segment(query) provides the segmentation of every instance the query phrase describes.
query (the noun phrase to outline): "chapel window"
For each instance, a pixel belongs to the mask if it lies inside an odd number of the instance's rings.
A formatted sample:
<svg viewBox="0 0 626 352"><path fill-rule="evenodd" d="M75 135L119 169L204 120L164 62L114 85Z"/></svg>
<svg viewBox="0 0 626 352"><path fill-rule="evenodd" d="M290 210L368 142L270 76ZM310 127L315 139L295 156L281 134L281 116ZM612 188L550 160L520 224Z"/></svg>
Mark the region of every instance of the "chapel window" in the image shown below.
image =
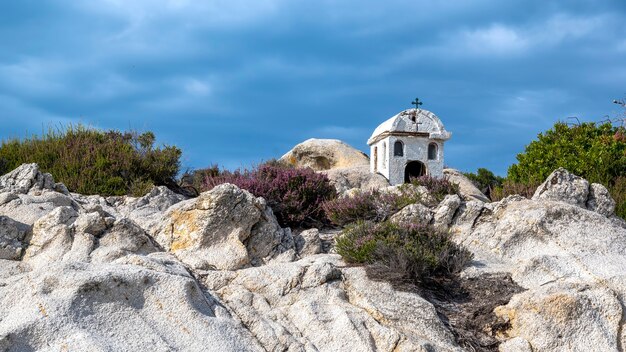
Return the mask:
<svg viewBox="0 0 626 352"><path fill-rule="evenodd" d="M403 143L400 141L396 141L394 144L394 156L398 156L402 157L404 154L403 147Z"/></svg>
<svg viewBox="0 0 626 352"><path fill-rule="evenodd" d="M436 143L430 143L428 147L428 159L431 160L435 160L437 159L437 155L438 147Z"/></svg>

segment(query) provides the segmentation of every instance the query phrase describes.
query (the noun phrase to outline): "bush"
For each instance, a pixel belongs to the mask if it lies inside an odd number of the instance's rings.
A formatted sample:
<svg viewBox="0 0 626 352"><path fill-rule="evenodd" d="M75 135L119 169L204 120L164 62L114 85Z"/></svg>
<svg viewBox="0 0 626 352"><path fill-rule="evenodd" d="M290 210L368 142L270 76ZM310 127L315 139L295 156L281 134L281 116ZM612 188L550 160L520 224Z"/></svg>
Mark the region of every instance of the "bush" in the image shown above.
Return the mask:
<svg viewBox="0 0 626 352"><path fill-rule="evenodd" d="M346 228L336 240L336 250L347 262L367 264L369 268L368 273L372 273L379 278L396 282L408 282L419 285L428 281L434 277L453 275L461 271L471 260L473 256L468 250L450 241L447 234L435 229L431 226L418 226L410 224L397 224L387 221L380 223L376 223L368 221L359 221Z"/></svg>
<svg viewBox="0 0 626 352"><path fill-rule="evenodd" d="M86 194L115 195L142 195L150 189L153 184L159 185L170 184L179 171L181 151L177 147L169 146L154 149L155 135L151 132L140 134L136 132L102 131L78 125L70 126L66 128L50 129L44 136L3 141L0 147L0 173L4 174L24 163L37 163L42 171L51 173L57 181L64 183L70 191Z"/></svg>
<svg viewBox="0 0 626 352"><path fill-rule="evenodd" d="M620 176L615 179L613 183L614 184L609 187L609 191L616 203L616 207L615 211L616 215L626 220L626 177Z"/></svg>
<svg viewBox="0 0 626 352"><path fill-rule="evenodd" d="M336 225L343 226L359 220L383 221L384 220L407 205L420 201L421 196L412 185L403 185L398 188L398 192L382 192L378 190L362 191L350 196L345 196L327 201L322 205L329 220Z"/></svg>
<svg viewBox="0 0 626 352"><path fill-rule="evenodd" d="M508 177L510 181L528 184L539 184L545 180L551 172L559 167L563 167L569 171L590 181L607 185L611 185L617 176L626 176L626 130L622 127L617 127L607 123L598 125L594 123L584 123L572 126L559 122L551 129L538 135L538 139L530 143L523 153L517 155L518 163L511 166L508 171Z"/></svg>
<svg viewBox="0 0 626 352"><path fill-rule="evenodd" d="M236 185L241 188L247 190L257 197L263 197L271 208L282 226L299 227L306 225L318 225L328 223L322 206L323 202L336 197L336 191L324 174L317 173L309 168L293 168L273 163L263 164L252 170L241 170L233 172L225 171L217 173L207 173L200 191L207 191L220 184L229 183Z"/></svg>
<svg viewBox="0 0 626 352"><path fill-rule="evenodd" d="M502 185L491 190L490 199L495 202L507 197L511 195L520 195L529 199L533 196L537 188L541 184L534 183L528 184L507 180L502 183Z"/></svg>
<svg viewBox="0 0 626 352"><path fill-rule="evenodd" d="M432 196L438 201L440 201L444 199L446 195L459 194L459 185L448 180L446 177L442 178L437 178L425 175L417 178L411 178L411 184L415 186L423 186L427 188Z"/></svg>

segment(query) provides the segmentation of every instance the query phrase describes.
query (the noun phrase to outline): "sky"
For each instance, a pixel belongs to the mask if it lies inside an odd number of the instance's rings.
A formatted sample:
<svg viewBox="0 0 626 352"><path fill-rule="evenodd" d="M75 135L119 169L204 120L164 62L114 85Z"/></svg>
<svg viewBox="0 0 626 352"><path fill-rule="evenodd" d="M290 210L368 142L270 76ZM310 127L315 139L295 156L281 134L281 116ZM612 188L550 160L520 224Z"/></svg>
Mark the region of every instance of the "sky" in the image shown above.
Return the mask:
<svg viewBox="0 0 626 352"><path fill-rule="evenodd" d="M366 141L377 125L411 105L415 96L425 103L421 107L436 113L453 136L445 145L445 165L465 171L485 167L502 176L536 134L573 115L586 122L620 115L620 107L611 101L626 97L626 1L622 0L450 0L446 1L300 0L25 0L0 2L0 139L35 135L50 127L79 123L102 129L153 131L160 143L181 147L183 168L200 168L214 164L233 169L278 157L308 138L335 138L368 153Z"/></svg>

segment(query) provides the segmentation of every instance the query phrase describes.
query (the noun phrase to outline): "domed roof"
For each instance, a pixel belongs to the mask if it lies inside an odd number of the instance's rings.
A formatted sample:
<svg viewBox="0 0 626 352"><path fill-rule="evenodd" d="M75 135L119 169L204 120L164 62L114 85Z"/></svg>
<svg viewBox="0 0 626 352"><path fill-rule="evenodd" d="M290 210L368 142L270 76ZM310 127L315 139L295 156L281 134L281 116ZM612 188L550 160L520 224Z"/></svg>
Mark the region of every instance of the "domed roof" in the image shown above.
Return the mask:
<svg viewBox="0 0 626 352"><path fill-rule="evenodd" d="M396 133L401 134L427 137L431 139L444 140L448 140L452 136L450 132L446 131L440 119L433 113L429 111L421 109L409 109L401 112L382 123L375 129L372 135L368 140L368 146L387 135Z"/></svg>

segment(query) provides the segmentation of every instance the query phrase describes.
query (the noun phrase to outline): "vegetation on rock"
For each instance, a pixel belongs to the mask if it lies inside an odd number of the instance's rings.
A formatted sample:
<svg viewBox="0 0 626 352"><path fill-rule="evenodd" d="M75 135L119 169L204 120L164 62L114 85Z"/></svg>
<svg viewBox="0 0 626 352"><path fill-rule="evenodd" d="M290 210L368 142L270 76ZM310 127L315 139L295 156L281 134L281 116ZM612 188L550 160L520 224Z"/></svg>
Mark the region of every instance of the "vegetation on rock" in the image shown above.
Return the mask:
<svg viewBox="0 0 626 352"><path fill-rule="evenodd" d="M404 223L398 224L387 221L377 223L369 221L358 221L345 229L337 240L336 250L347 262L369 264L371 273L376 276L392 282L405 282L419 285L434 277L455 274L461 271L472 259L472 255L469 251L449 240L448 234L432 227Z"/></svg>
<svg viewBox="0 0 626 352"><path fill-rule="evenodd" d="M327 222L322 203L336 197L336 191L324 174L318 173L309 168L294 168L275 162L271 162L260 165L252 170L220 171L215 167L200 173L204 178L199 191L207 191L220 184L230 183L248 191L258 197L263 197L272 209L278 221L282 226L299 227L310 225L319 225Z"/></svg>
<svg viewBox="0 0 626 352"><path fill-rule="evenodd" d="M361 220L382 221L409 204L415 203L421 200L421 195L415 188L410 185L402 185L394 192L386 192L377 190L359 191L349 196L345 196L330 200L324 203L323 207L329 220L336 225L343 226Z"/></svg>
<svg viewBox="0 0 626 352"><path fill-rule="evenodd" d="M617 205L616 210L616 215L626 218L626 163L626 129L622 126L615 126L610 123L597 124L593 123L583 123L574 125L558 122L550 130L539 134L537 140L533 141L526 147L525 151L517 156L518 163L511 166L508 171L507 181L527 186L538 185L556 168L561 167L592 182L603 184L608 188Z"/></svg>
<svg viewBox="0 0 626 352"><path fill-rule="evenodd" d="M122 132L113 130L103 131L79 125L75 126L71 125L65 128L50 129L42 137L34 136L30 138L5 140L0 147L0 174L4 174L24 163L37 163L42 171L53 174L56 180L65 184L70 191L85 194L97 194L105 196L116 195L144 195L154 184L161 185L172 183L179 170L181 150L174 146L154 147L155 135L151 132L139 133L134 131Z"/></svg>
<svg viewBox="0 0 626 352"><path fill-rule="evenodd" d="M459 185L450 181L446 177L442 178L437 178L426 175L416 178L411 178L411 185L416 186L422 186L428 189L429 193L436 201L440 201L444 199L446 195L459 194Z"/></svg>

